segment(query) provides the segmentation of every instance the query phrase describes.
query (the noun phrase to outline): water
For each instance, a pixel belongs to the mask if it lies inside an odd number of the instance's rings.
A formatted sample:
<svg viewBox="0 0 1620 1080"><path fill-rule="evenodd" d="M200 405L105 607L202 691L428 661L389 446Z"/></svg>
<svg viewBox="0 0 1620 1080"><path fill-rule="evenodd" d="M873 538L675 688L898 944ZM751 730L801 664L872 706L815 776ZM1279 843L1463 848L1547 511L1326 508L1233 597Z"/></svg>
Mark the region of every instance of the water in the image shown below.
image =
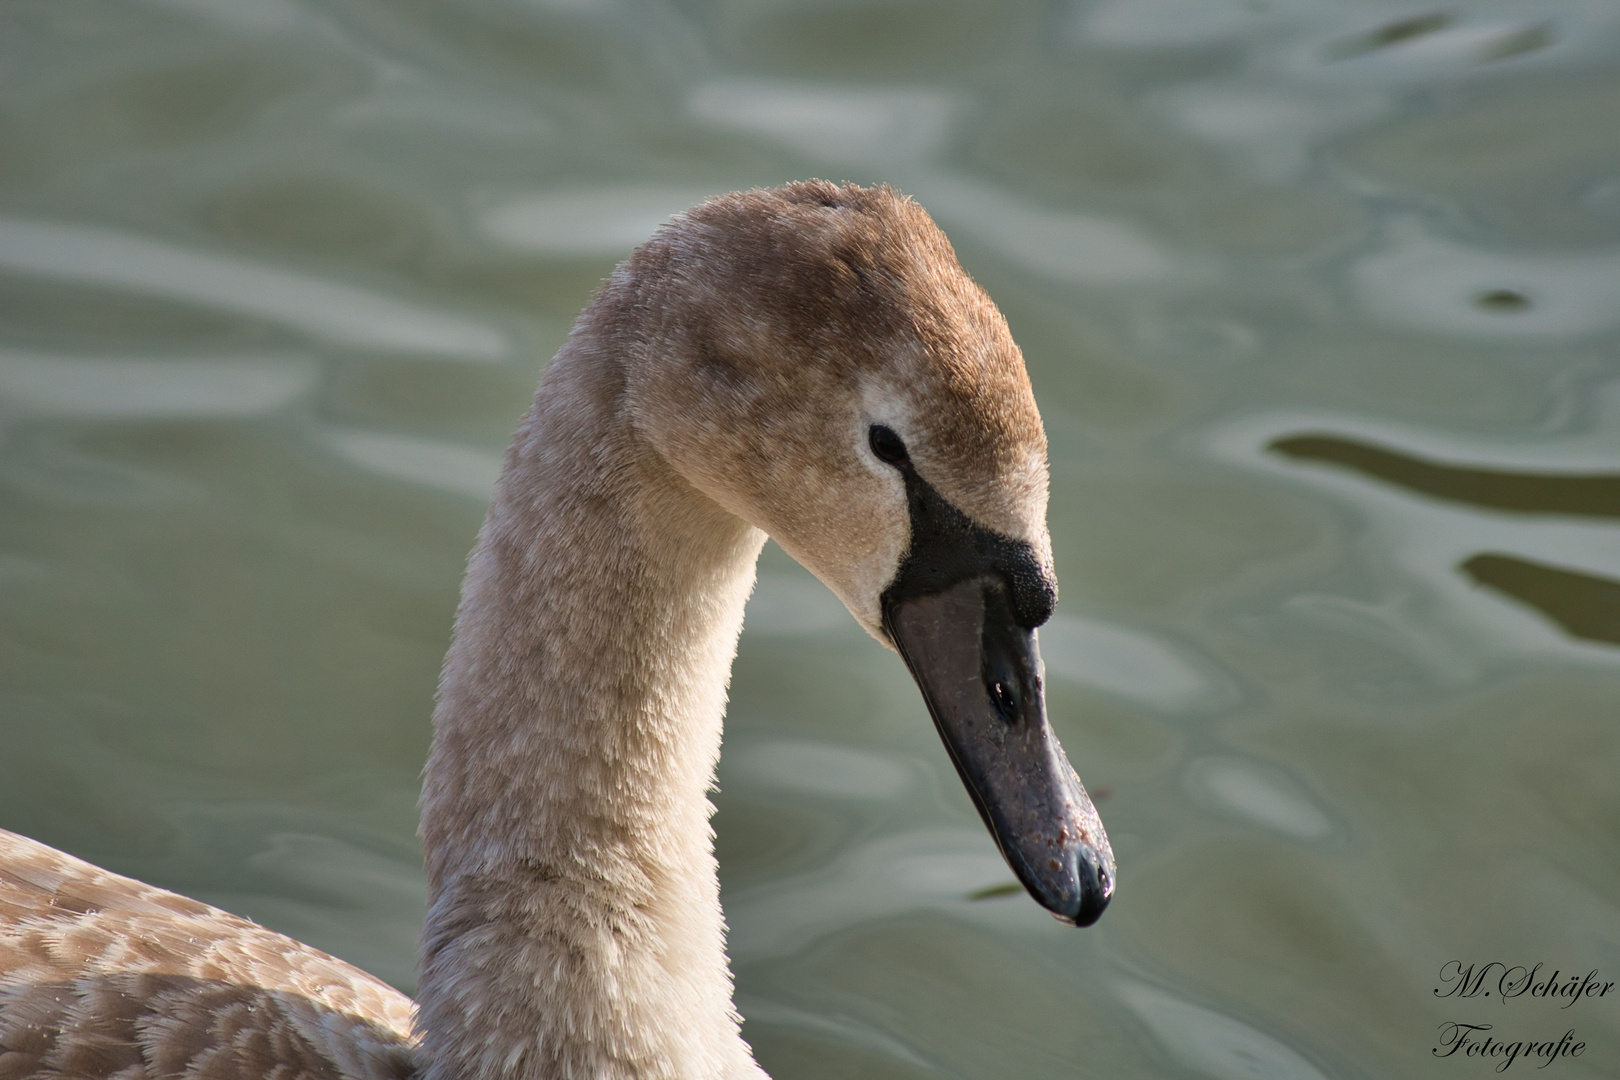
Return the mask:
<svg viewBox="0 0 1620 1080"><path fill-rule="evenodd" d="M736 670L716 826L745 1033L779 1077L1484 1077L1502 1059L1434 1058L1443 1022L1492 1023L1498 1037L1586 1041L1545 1075L1611 1076L1620 1058L1620 997L1576 1002L1436 998L1447 961L1620 972L1620 10L1597 0L1542 0L1429 7L1292 0L1112 0L1091 4L599 2L360 0L12 0L0 27L0 824L260 920L410 988L422 893L413 809L433 687L465 558L504 444L542 366L597 283L661 218L708 193L812 175L895 183L931 208L1021 340L1053 444L1052 525L1064 600L1044 638L1054 723L1098 799L1119 855L1121 890L1097 928L1067 932L1014 892L906 677L809 576L768 547Z"/></svg>

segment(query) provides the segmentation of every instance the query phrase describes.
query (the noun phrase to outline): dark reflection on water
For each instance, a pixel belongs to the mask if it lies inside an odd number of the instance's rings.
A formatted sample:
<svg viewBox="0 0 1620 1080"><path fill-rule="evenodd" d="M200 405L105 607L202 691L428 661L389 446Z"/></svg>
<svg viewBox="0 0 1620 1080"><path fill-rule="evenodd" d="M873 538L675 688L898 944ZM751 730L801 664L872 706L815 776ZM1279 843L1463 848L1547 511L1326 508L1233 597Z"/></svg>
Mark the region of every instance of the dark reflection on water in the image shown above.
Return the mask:
<svg viewBox="0 0 1620 1080"><path fill-rule="evenodd" d="M1360 441L1331 435L1308 434L1282 437L1270 443L1270 449L1296 460L1320 461L1338 465L1434 497L1495 509L1534 513L1608 517L1620 517L1620 472L1583 475L1514 471L1444 464Z"/></svg>
<svg viewBox="0 0 1620 1080"><path fill-rule="evenodd" d="M1540 610L1575 637L1620 645L1620 581L1545 565L1503 554L1488 553L1471 557L1459 568L1478 583L1500 591Z"/></svg>
<svg viewBox="0 0 1620 1080"><path fill-rule="evenodd" d="M1324 49L1324 55L1330 59L1350 59L1434 33L1451 25L1453 17L1442 11L1400 19L1383 25L1373 30L1334 42Z"/></svg>

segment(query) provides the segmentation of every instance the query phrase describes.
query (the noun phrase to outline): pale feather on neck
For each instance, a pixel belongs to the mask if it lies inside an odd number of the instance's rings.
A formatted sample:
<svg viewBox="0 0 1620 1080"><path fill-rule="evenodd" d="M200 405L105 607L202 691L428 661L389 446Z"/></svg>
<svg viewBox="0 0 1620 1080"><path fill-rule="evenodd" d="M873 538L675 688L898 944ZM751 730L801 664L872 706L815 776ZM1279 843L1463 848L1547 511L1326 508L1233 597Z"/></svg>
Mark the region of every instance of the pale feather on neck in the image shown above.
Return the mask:
<svg viewBox="0 0 1620 1080"><path fill-rule="evenodd" d="M740 1037L727 965L709 818L727 680L764 535L691 488L623 422L618 342L583 323L549 370L522 425L469 569L454 644L446 661L422 805L431 894L424 943L419 1022L432 1080L570 1075L595 1078L762 1077Z"/></svg>

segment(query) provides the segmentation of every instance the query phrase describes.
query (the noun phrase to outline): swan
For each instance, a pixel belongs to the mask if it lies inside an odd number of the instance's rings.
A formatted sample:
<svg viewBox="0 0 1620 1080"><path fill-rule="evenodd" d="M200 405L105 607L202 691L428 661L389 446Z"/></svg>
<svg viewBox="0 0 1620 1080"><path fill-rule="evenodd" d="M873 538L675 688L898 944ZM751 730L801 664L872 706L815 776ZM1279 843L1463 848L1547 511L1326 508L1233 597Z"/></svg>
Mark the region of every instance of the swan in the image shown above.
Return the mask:
<svg viewBox="0 0 1620 1080"><path fill-rule="evenodd" d="M1057 599L1047 524L1046 440L1020 353L999 310L959 266L949 242L919 205L890 189L812 181L715 197L674 218L617 268L576 322L518 428L470 562L440 685L420 809L429 890L417 1003L346 963L214 908L97 868L13 833L0 834L0 1078L322 1078L456 1080L765 1078L739 1032L709 822L727 684L759 553L768 535L830 587L873 638L898 652L924 695L937 730L1003 856L1032 896L1066 924L1091 924L1112 896L1115 862L1100 820L1046 720L1036 633Z"/></svg>

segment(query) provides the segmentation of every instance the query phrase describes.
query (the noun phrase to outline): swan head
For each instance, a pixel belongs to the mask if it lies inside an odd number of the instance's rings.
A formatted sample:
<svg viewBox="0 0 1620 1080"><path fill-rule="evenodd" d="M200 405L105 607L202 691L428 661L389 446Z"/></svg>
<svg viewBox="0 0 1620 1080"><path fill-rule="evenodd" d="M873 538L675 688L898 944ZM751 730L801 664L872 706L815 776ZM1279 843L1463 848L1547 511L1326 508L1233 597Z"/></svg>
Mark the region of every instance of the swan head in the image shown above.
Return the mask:
<svg viewBox="0 0 1620 1080"><path fill-rule="evenodd" d="M1086 926L1100 915L1113 890L1114 860L1102 823L1046 720L1036 628L1048 619L1058 596L1047 527L1046 439L1020 352L996 306L961 268L948 241L920 206L892 191L814 181L717 197L675 218L617 270L613 290L639 337L627 345L625 398L636 430L688 483L733 514L762 529L831 588L868 632L905 658L957 769L1009 864L1035 899L1065 922Z"/></svg>

